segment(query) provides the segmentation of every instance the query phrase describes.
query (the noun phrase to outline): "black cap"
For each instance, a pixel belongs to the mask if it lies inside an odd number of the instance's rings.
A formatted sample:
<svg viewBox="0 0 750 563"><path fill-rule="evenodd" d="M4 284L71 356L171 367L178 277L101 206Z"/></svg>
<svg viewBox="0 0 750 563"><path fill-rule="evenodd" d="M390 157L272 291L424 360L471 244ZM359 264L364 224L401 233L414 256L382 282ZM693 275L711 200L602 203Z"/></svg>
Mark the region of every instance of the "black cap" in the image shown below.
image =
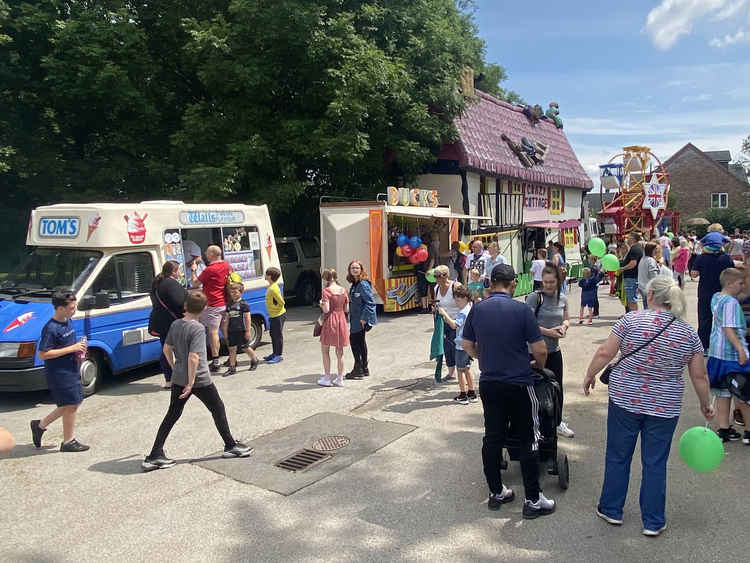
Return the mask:
<svg viewBox="0 0 750 563"><path fill-rule="evenodd" d="M511 265L507 264L497 264L493 269L491 273L491 281L493 284L499 282L509 282L515 280L516 276L514 269Z"/></svg>

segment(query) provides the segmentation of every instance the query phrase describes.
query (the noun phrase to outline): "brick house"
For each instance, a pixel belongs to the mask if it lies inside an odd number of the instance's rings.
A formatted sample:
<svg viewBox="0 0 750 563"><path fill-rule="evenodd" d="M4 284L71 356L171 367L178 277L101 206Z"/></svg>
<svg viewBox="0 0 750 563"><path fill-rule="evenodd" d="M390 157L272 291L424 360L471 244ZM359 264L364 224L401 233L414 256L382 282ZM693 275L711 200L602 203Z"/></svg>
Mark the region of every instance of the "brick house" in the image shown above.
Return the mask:
<svg viewBox="0 0 750 563"><path fill-rule="evenodd" d="M750 185L738 175L731 171L729 165L731 158L730 151L702 151L689 142L663 163L670 176L671 189L677 197L677 206L684 218L699 215L712 208L721 208L746 209L750 207L748 197Z"/></svg>

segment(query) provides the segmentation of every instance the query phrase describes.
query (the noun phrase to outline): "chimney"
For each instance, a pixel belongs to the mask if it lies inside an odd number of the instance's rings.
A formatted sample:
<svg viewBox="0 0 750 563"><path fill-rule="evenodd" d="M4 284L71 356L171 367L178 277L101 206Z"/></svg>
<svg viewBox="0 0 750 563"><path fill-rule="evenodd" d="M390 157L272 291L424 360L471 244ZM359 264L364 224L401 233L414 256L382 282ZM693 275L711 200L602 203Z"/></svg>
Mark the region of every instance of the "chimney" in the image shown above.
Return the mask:
<svg viewBox="0 0 750 563"><path fill-rule="evenodd" d="M474 97L474 70L470 67L466 66L463 67L460 79L460 90L464 96L469 97Z"/></svg>

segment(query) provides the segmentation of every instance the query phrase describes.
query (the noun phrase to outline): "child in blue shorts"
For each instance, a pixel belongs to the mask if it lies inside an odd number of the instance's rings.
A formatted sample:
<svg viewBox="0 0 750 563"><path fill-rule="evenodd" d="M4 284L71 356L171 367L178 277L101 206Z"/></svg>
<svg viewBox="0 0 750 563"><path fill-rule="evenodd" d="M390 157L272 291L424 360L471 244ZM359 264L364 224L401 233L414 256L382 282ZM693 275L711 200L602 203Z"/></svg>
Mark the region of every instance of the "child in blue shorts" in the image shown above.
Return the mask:
<svg viewBox="0 0 750 563"><path fill-rule="evenodd" d="M458 403L465 404L477 401L471 369L472 358L463 349L461 344L464 325L472 305L472 292L465 286L456 284L453 288L453 297L459 310L455 319L450 318L446 311L439 306L438 310L447 325L456 330L455 344L456 348L456 366L458 374L458 379L460 394L453 399Z"/></svg>
<svg viewBox="0 0 750 563"><path fill-rule="evenodd" d="M593 273L591 269L587 267L582 269L582 279L578 281L581 289L581 297L579 317L579 324L583 324L585 310L588 309L588 325L593 324L593 317L596 306L598 287L601 278L599 272Z"/></svg>
<svg viewBox="0 0 750 563"><path fill-rule="evenodd" d="M62 416L63 422L63 441L60 448L60 452L80 452L88 450L89 446L78 442L74 437L74 429L76 413L83 399L83 392L79 371L79 361L86 354L87 346L85 339L77 341L71 318L75 314L77 306L75 294L69 291L55 291L51 299L54 310L53 316L42 329L38 355L44 362L48 387L57 407L42 420L31 420L31 427L33 443L37 448L41 447L41 439L49 424Z"/></svg>
<svg viewBox="0 0 750 563"><path fill-rule="evenodd" d="M721 292L714 294L711 301L713 320L709 347L707 367L712 392L716 397L716 405L719 426L718 435L725 442L738 440L742 437L729 423L731 397L728 374L740 372L750 374L750 365L748 361L748 350L745 337L747 330L744 314L736 296L743 291L745 273L735 268L727 268L720 274ZM750 405L735 397L735 403L746 420L750 420ZM744 444L750 445L750 430L745 430L742 440Z"/></svg>

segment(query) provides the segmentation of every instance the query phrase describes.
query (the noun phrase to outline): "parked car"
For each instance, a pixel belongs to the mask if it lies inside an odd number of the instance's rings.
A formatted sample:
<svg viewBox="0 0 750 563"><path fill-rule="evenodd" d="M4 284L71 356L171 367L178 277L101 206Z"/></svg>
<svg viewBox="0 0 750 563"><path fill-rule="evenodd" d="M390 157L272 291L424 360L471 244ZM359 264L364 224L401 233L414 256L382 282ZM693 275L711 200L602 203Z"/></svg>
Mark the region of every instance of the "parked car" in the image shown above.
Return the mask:
<svg viewBox="0 0 750 563"><path fill-rule="evenodd" d="M320 298L321 288L320 265L320 246L318 238L283 237L275 239L283 277L285 297L293 296L297 304L304 305L311 305Z"/></svg>

